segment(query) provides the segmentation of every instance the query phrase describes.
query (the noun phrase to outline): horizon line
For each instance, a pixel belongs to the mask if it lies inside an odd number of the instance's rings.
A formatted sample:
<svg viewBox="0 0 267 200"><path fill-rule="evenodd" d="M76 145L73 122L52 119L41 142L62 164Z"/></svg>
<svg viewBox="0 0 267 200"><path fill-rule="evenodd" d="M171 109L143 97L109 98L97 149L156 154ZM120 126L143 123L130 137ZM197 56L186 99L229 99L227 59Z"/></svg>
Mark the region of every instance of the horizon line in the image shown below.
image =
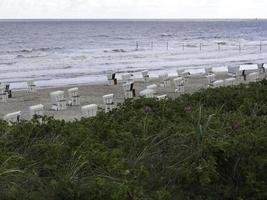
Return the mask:
<svg viewBox="0 0 267 200"><path fill-rule="evenodd" d="M200 21L204 20L209 21L222 21L249 20L267 20L267 18L0 18L0 21Z"/></svg>

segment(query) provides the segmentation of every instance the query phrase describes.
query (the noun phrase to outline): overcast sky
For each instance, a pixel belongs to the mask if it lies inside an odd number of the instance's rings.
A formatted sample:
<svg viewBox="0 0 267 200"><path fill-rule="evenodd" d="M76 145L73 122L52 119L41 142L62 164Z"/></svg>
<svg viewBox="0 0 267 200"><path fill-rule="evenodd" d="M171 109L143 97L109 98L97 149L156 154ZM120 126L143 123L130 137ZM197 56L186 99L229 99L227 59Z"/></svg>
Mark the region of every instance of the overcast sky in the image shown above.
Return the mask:
<svg viewBox="0 0 267 200"><path fill-rule="evenodd" d="M58 18L267 18L267 0L0 0L0 19L21 19Z"/></svg>

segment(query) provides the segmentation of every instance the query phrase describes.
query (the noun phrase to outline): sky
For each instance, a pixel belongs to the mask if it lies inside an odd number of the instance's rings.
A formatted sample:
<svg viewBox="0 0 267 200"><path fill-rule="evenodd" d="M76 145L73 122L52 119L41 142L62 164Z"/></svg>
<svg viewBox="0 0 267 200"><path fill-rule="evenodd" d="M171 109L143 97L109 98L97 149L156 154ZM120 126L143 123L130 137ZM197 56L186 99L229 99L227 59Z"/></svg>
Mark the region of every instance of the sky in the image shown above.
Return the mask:
<svg viewBox="0 0 267 200"><path fill-rule="evenodd" d="M160 18L165 19L173 18L177 19L182 18L246 18L267 18L267 14L266 10L267 6L267 0L0 0L0 19L118 19L158 19Z"/></svg>

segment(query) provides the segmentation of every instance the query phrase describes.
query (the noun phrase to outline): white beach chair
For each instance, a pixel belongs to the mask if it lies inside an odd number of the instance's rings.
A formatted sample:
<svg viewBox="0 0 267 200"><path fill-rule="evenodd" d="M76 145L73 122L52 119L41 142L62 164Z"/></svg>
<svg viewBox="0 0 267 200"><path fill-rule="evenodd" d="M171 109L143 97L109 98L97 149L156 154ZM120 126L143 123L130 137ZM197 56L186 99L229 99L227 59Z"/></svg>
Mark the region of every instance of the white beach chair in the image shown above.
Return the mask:
<svg viewBox="0 0 267 200"><path fill-rule="evenodd" d="M141 71L142 75L144 82L148 82L149 80L149 76L148 72L149 74L148 70L143 71L142 72Z"/></svg>
<svg viewBox="0 0 267 200"><path fill-rule="evenodd" d="M247 73L247 74L251 72L258 72L259 70L259 68L257 64L243 64L245 65L240 65L239 70L240 71L241 71L245 70Z"/></svg>
<svg viewBox="0 0 267 200"><path fill-rule="evenodd" d="M167 95L165 94L163 95L156 96L157 100L160 100L158 101L163 100L167 98Z"/></svg>
<svg viewBox="0 0 267 200"><path fill-rule="evenodd" d="M184 79L182 77L178 77L178 78L173 79L175 90L176 93L183 94L185 92L185 88Z"/></svg>
<svg viewBox="0 0 267 200"><path fill-rule="evenodd" d="M117 83L117 79L115 78L116 74L117 73L115 73L111 70L107 71L107 73L108 85L116 85Z"/></svg>
<svg viewBox="0 0 267 200"><path fill-rule="evenodd" d="M52 105L51 109L57 111L66 110L67 108L67 103L64 96L64 91L54 91L56 92L51 92L50 95Z"/></svg>
<svg viewBox="0 0 267 200"><path fill-rule="evenodd" d="M184 84L187 84L190 76L190 72L187 72L185 71L181 73L181 75L184 81Z"/></svg>
<svg viewBox="0 0 267 200"><path fill-rule="evenodd" d="M131 81L132 79L132 77L133 75L129 73L128 74L124 74L122 75L122 79L123 83L126 83Z"/></svg>
<svg viewBox="0 0 267 200"><path fill-rule="evenodd" d="M10 113L4 116L4 120L8 122L9 122L9 124L20 122L21 115L21 111L17 111L17 112Z"/></svg>
<svg viewBox="0 0 267 200"><path fill-rule="evenodd" d="M0 96L1 102L5 103L6 101L7 103L8 95L5 90L6 89L4 85L0 85Z"/></svg>
<svg viewBox="0 0 267 200"><path fill-rule="evenodd" d="M237 84L237 79L233 77L229 78L228 78L224 80L224 86L233 86Z"/></svg>
<svg viewBox="0 0 267 200"><path fill-rule="evenodd" d="M77 87L73 88L68 89L68 93L69 97L70 101L69 99L68 105L73 106L79 106L80 104L79 88Z"/></svg>
<svg viewBox="0 0 267 200"><path fill-rule="evenodd" d="M223 87L224 85L224 81L222 80L216 80L218 81L214 81L210 86L210 87L215 88Z"/></svg>
<svg viewBox="0 0 267 200"><path fill-rule="evenodd" d="M109 95L104 95L103 98L104 103L105 107L105 111L106 113L114 109L115 108L114 101L114 94L107 94Z"/></svg>
<svg viewBox="0 0 267 200"><path fill-rule="evenodd" d="M240 69L239 71L239 66L228 66L228 75L232 77L235 77L236 79L236 84L238 84L241 80L241 76L242 78L241 74L242 76Z"/></svg>
<svg viewBox="0 0 267 200"><path fill-rule="evenodd" d="M98 107L96 104L89 104L91 105L86 105L81 107L82 117L89 117L87 118L91 117L95 117L97 115Z"/></svg>
<svg viewBox="0 0 267 200"><path fill-rule="evenodd" d="M36 92L37 90L36 85L33 80L28 80L27 83L28 88L28 92L33 93L31 92Z"/></svg>
<svg viewBox="0 0 267 200"><path fill-rule="evenodd" d="M260 71L257 64L243 64L245 65L240 65L239 70L240 77L243 77L246 82L248 80L246 80L248 75L251 73L255 72L259 72Z"/></svg>
<svg viewBox="0 0 267 200"><path fill-rule="evenodd" d="M6 93L8 98L12 98L12 90L10 88L10 84L5 84L3 85L5 88L5 93Z"/></svg>
<svg viewBox="0 0 267 200"><path fill-rule="evenodd" d="M262 75L263 73L263 78L266 78L267 72L267 64L265 63L263 63L261 68L260 69Z"/></svg>
<svg viewBox="0 0 267 200"><path fill-rule="evenodd" d="M254 73L249 73L247 76L247 82L257 82L259 79L259 72L252 72Z"/></svg>
<svg viewBox="0 0 267 200"><path fill-rule="evenodd" d="M206 67L205 70L206 75L213 74L212 67Z"/></svg>
<svg viewBox="0 0 267 200"><path fill-rule="evenodd" d="M123 87L125 99L127 99L134 98L135 96L135 89L133 89L134 83L135 82L128 82L124 84L123 83Z"/></svg>
<svg viewBox="0 0 267 200"><path fill-rule="evenodd" d="M167 73L159 75L160 85L160 86L165 87L170 87L171 86L171 82L169 77Z"/></svg>
<svg viewBox="0 0 267 200"><path fill-rule="evenodd" d="M32 117L36 115L39 116L43 116L44 114L44 105L40 104L39 104L37 105L36 105L29 107L30 115Z"/></svg>
<svg viewBox="0 0 267 200"><path fill-rule="evenodd" d="M177 76L180 77L181 77L183 72L184 72L184 69L181 69L179 68L175 71L177 72Z"/></svg>
<svg viewBox="0 0 267 200"><path fill-rule="evenodd" d="M157 92L157 87L159 87L155 84L151 84L153 85L149 85L145 88L148 89L152 89L154 94L158 93Z"/></svg>
<svg viewBox="0 0 267 200"><path fill-rule="evenodd" d="M150 98L154 98L154 90L150 89L146 89L141 91L139 92L141 93L139 93L141 97Z"/></svg>
<svg viewBox="0 0 267 200"><path fill-rule="evenodd" d="M212 85L213 83L216 79L216 75L214 74L209 74L205 77L207 78L207 83L208 85Z"/></svg>

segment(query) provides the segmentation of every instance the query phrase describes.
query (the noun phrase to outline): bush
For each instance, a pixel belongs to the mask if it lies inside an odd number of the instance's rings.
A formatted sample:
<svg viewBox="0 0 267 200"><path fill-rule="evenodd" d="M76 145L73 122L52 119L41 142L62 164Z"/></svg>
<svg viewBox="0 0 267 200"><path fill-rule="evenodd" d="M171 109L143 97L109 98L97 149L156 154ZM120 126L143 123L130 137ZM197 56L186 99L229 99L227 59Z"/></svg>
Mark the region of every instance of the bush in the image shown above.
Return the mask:
<svg viewBox="0 0 267 200"><path fill-rule="evenodd" d="M267 105L267 82L263 81L258 83L201 91L191 95L184 95L180 98L158 101L151 99L128 100L117 109L107 114L100 113L94 118L71 122L59 121L49 117L43 117L41 124L37 118L9 126L4 121L0 121L0 199L8 199L33 200L37 199L70 200L91 200L145 199L150 200L219 199L267 199Z"/></svg>

